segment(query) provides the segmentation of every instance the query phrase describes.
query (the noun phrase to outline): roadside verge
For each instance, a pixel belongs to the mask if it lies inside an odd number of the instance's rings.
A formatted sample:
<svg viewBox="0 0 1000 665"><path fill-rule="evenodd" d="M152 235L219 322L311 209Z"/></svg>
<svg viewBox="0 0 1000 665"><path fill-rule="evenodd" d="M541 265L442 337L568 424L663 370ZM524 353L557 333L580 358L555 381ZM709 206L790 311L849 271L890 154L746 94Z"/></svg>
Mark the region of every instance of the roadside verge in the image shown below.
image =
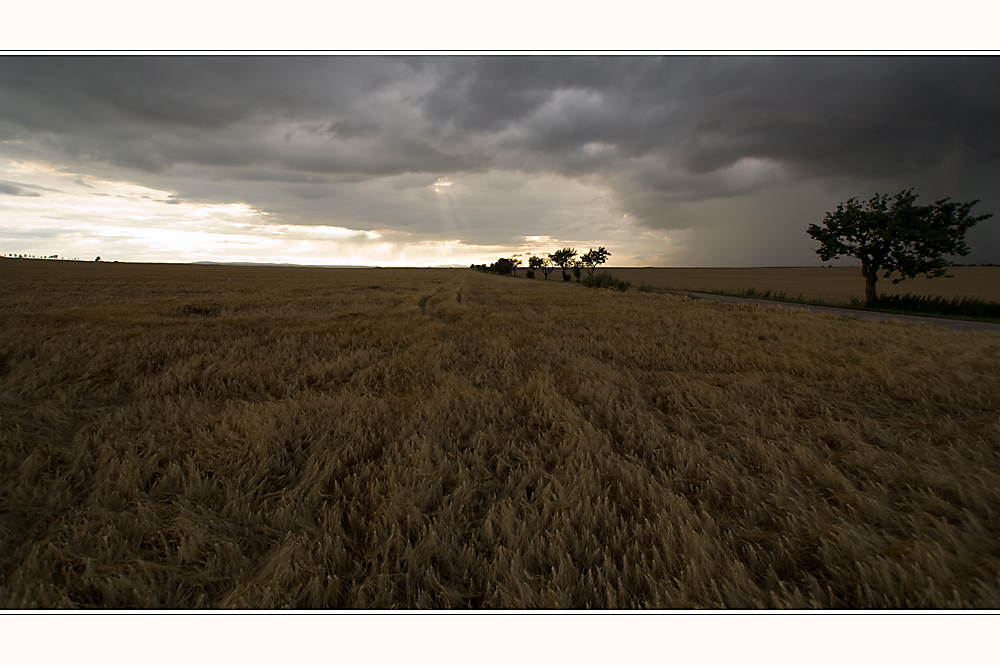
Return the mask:
<svg viewBox="0 0 1000 665"><path fill-rule="evenodd" d="M657 291L696 298L700 298L739 303L750 303L762 305L792 307L819 313L824 313L847 317L885 321L890 320L897 320L946 328L956 330L984 330L1000 332L1000 324L993 323L906 315L844 308L820 306L789 302L730 296L664 289L654 289Z"/></svg>

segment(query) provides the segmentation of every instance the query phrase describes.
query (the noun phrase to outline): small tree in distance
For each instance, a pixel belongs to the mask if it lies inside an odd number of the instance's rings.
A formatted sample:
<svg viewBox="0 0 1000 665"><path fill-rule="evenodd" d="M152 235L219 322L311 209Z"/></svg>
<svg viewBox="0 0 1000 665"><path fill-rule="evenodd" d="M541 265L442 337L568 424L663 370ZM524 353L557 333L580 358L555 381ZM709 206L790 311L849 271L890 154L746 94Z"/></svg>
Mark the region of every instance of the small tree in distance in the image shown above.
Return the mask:
<svg viewBox="0 0 1000 665"><path fill-rule="evenodd" d="M499 258L495 263L490 265L490 271L500 275L513 275L516 266L513 260L509 258Z"/></svg>
<svg viewBox="0 0 1000 665"><path fill-rule="evenodd" d="M605 247L599 247L597 250L591 249L587 253L580 257L580 261L587 269L589 275L593 275L595 269L600 265L606 263L611 254Z"/></svg>
<svg viewBox="0 0 1000 665"><path fill-rule="evenodd" d="M564 248L552 254L550 254L551 260L554 264L561 268L564 281L568 281L569 277L566 271L572 264L574 259L577 255L575 248Z"/></svg>
<svg viewBox="0 0 1000 665"><path fill-rule="evenodd" d="M534 278L536 270L540 269L544 263L543 259L535 255L531 255L528 259L528 270L526 271L526 275L531 278Z"/></svg>
<svg viewBox="0 0 1000 665"><path fill-rule="evenodd" d="M824 262L844 256L859 258L862 263L862 274L866 280L866 307L877 305L876 285L879 271L887 278L897 271L901 274L894 283L926 273L927 278L946 276L946 267L950 264L941 255L966 255L970 252L964 240L966 232L978 222L990 218L991 214L974 217L969 214L978 200L962 204L943 199L925 207L913 204L917 197L909 189L894 196L891 201L889 196L876 194L864 205L855 198L837 206L836 212L827 213L822 226L810 224L807 233L822 244L816 252Z"/></svg>
<svg viewBox="0 0 1000 665"><path fill-rule="evenodd" d="M545 279L547 280L550 273L553 272L556 266L552 262L549 255L542 257L533 256L528 260L531 261L530 265L534 268L540 269L543 273Z"/></svg>

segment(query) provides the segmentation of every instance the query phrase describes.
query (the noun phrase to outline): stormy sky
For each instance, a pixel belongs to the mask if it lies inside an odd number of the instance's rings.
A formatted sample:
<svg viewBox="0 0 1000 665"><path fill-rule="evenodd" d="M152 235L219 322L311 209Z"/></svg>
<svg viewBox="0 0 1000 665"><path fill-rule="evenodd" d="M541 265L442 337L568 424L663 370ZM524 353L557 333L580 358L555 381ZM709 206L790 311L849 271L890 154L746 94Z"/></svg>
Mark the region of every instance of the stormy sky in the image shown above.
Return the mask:
<svg viewBox="0 0 1000 665"><path fill-rule="evenodd" d="M846 199L913 188L921 204L944 198L981 201L973 213L1000 213L1000 59L974 56L395 56L271 56L8 56L0 59L0 253L145 261L250 261L310 264L401 265L469 265L504 256L606 246L614 266L704 266L820 265L805 228ZM991 218L968 233L971 255L958 262L1000 263L1000 221Z"/></svg>

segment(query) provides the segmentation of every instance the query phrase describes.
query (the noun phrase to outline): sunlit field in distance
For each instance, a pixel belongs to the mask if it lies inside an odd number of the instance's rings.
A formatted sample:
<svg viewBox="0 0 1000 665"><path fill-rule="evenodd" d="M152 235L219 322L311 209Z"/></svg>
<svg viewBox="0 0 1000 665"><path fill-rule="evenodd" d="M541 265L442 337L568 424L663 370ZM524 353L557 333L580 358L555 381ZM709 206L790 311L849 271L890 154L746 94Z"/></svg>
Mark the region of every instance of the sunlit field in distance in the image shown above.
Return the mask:
<svg viewBox="0 0 1000 665"><path fill-rule="evenodd" d="M1000 606L1000 334L838 318L785 308L696 300L660 293L588 289L554 280L500 277L463 269L341 269L112 264L0 259L0 607L23 608L993 608ZM796 287L766 281L738 285L820 297L864 292L815 278ZM678 280L656 286L712 289L714 283ZM962 294L998 300L994 291ZM625 272L634 285L651 279ZM810 269L833 277L844 269Z"/></svg>

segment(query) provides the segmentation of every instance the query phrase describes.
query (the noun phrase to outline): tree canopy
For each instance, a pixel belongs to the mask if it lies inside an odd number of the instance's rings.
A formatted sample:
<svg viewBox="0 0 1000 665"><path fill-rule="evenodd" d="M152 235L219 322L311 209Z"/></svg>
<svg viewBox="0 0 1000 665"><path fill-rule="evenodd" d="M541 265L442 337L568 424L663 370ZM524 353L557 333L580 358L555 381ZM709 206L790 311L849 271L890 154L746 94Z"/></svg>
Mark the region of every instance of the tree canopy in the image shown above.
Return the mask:
<svg viewBox="0 0 1000 665"><path fill-rule="evenodd" d="M876 284L880 270L887 279L896 271L900 275L893 283L925 273L928 278L944 276L949 263L944 257L950 255L966 255L970 252L964 238L967 231L978 222L990 218L991 214L972 216L971 209L979 200L961 204L945 198L927 206L915 205L916 196L908 189L892 197L876 194L863 205L857 198L852 198L845 203L839 204L835 212L827 213L822 226L810 223L807 233L822 244L816 251L824 262L844 256L859 258L862 263L862 273L866 280L866 306L876 305Z"/></svg>
<svg viewBox="0 0 1000 665"><path fill-rule="evenodd" d="M529 264L532 268L536 268L541 270L546 280L547 280L550 273L553 272L556 267L550 259L550 254L542 257L534 256L530 257Z"/></svg>
<svg viewBox="0 0 1000 665"><path fill-rule="evenodd" d="M567 281L569 278L566 272L568 268L572 266L573 262L577 255L575 248L564 248L549 255L552 262L553 263L562 269L563 280Z"/></svg>
<svg viewBox="0 0 1000 665"><path fill-rule="evenodd" d="M611 254L605 247L599 247L597 250L591 249L585 254L580 257L581 263L588 269L588 274L593 275L595 269L600 265L606 263Z"/></svg>
<svg viewBox="0 0 1000 665"><path fill-rule="evenodd" d="M586 266L590 275L594 274L594 269L600 265L606 263L611 254L606 248L591 249L585 254L578 257L576 249L567 247L552 253L540 256L532 255L527 257L527 277L534 277L535 270L541 270L546 278L558 267L562 268L563 279L568 280L567 270L572 268L579 282L581 268ZM516 269L524 264L519 253L509 258L502 258L490 265L483 264L479 265L474 264L470 267L486 272L508 275L516 275Z"/></svg>
<svg viewBox="0 0 1000 665"><path fill-rule="evenodd" d="M516 275L516 269L521 263L520 259L512 258L500 258L495 262L488 266L485 264L472 264L471 267L485 272L490 272L501 275Z"/></svg>

